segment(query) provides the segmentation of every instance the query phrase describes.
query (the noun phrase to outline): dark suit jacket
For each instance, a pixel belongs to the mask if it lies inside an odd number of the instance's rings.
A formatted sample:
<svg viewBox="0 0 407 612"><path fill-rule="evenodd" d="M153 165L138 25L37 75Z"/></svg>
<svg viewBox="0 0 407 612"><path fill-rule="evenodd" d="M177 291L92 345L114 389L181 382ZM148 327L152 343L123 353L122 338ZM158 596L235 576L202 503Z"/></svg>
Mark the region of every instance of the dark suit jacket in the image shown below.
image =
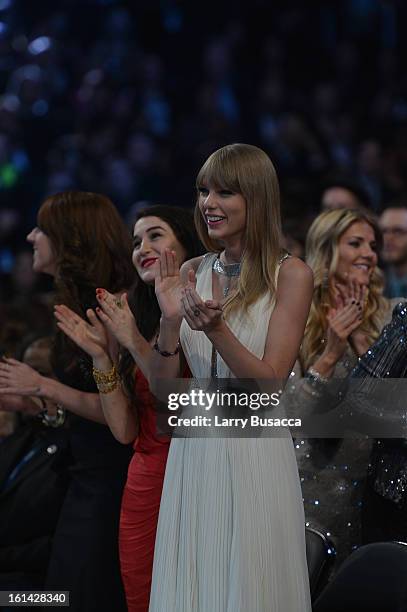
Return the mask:
<svg viewBox="0 0 407 612"><path fill-rule="evenodd" d="M67 448L67 431L61 428L56 429L46 428L33 420L24 424L13 434L0 443L0 574L20 573L35 574L44 576L47 568L52 538L69 481L68 470L70 460ZM34 456L22 466L15 478L5 490L4 485L10 473L30 449L35 447L38 449Z"/></svg>

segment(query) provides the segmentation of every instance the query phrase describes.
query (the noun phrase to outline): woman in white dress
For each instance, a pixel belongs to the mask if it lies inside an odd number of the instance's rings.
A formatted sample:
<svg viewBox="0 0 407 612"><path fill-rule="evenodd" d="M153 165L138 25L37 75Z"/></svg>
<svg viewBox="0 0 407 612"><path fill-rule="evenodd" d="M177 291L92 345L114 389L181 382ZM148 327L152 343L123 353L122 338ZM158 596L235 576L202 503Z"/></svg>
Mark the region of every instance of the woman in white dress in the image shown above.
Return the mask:
<svg viewBox="0 0 407 612"><path fill-rule="evenodd" d="M207 256L186 262L179 272L174 253L168 250L161 256L159 276L156 280L156 292L162 312L159 335L156 342L152 366L161 378L176 378L180 373L179 342L194 378L286 379L297 357L308 314L313 287L311 270L301 261L283 254L281 239L278 180L270 159L262 150L246 144L233 144L216 151L206 161L197 177L196 225L202 241L210 252ZM150 612L306 612L311 610L305 551L304 518L298 474L292 440L288 436L279 438L174 438L171 443L162 498L155 551ZM153 388L160 389L160 379L151 380Z"/></svg>

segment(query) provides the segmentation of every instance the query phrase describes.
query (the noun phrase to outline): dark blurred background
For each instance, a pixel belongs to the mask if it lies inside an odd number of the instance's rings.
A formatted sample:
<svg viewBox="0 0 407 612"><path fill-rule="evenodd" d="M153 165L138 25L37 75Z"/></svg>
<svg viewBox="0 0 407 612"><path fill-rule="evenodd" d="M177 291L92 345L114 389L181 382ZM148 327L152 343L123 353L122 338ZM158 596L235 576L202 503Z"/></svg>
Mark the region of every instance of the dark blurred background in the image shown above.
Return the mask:
<svg viewBox="0 0 407 612"><path fill-rule="evenodd" d="M197 170L210 152L227 143L239 141L253 143L265 149L276 165L282 186L284 223L292 237L301 241L311 218L319 211L322 184L334 176L353 180L367 194L370 208L378 214L390 202L405 196L407 176L407 32L407 3L388 0L291 1L255 0L245 2L152 0L125 1L119 0L0 0L0 267L4 298L32 292L31 256L24 235L35 225L36 211L46 195L70 188L107 193L126 217L145 201L191 206L194 202L194 183Z"/></svg>

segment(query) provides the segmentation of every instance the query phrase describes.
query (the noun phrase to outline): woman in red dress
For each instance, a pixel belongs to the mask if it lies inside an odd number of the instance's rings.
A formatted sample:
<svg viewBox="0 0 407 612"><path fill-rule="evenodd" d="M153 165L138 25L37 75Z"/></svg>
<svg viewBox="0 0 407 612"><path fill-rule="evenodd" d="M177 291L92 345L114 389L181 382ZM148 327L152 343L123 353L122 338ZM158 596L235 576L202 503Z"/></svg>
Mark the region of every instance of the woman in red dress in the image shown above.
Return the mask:
<svg viewBox="0 0 407 612"><path fill-rule="evenodd" d="M87 310L88 323L64 306L56 306L55 313L60 329L92 357L104 416L115 438L125 444L134 441L134 454L130 464L122 501L119 538L121 570L129 612L148 612L154 547L163 480L170 438L158 434L153 398L149 390L147 379L152 348L158 329L161 314L154 294L154 281L159 268L159 256L166 249L175 253L180 263L199 254L201 246L194 229L192 213L184 209L164 206L152 206L140 212L135 223L133 235L133 263L137 272L136 281L127 301L127 295L115 296L103 289L97 289L97 298L100 306L97 311ZM124 389L119 383L119 377L114 363L117 353L114 340L122 346L119 368Z"/></svg>

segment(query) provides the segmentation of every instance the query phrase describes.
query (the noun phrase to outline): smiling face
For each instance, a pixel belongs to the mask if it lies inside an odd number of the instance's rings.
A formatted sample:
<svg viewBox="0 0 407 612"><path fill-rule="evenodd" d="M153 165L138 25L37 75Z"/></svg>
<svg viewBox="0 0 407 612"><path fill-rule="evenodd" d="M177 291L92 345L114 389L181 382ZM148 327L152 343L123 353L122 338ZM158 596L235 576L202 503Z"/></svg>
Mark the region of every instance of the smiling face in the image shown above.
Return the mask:
<svg viewBox="0 0 407 612"><path fill-rule="evenodd" d="M340 236L338 244L338 261L337 268L335 273L336 279L340 282L346 283L353 280L362 285L369 285L371 276L377 264L376 241L374 230L366 221L356 221L350 225L346 231Z"/></svg>
<svg viewBox="0 0 407 612"><path fill-rule="evenodd" d="M134 226L133 239L133 250L132 261L142 281L148 284L153 284L156 276L159 270L159 258L161 254L166 248L175 251L178 263L181 264L186 258L186 252L184 248L177 239L171 227L164 221L158 217L154 216L147 216L139 219Z"/></svg>
<svg viewBox="0 0 407 612"><path fill-rule="evenodd" d="M56 260L50 239L40 228L36 227L27 235L27 240L33 247L33 271L38 272L45 273L55 277L56 270Z"/></svg>
<svg viewBox="0 0 407 612"><path fill-rule="evenodd" d="M212 186L201 185L199 188L199 198L198 202L200 211L208 230L209 237L225 244L236 242L242 243L244 234L246 227L246 202L242 195L225 189L217 189Z"/></svg>

